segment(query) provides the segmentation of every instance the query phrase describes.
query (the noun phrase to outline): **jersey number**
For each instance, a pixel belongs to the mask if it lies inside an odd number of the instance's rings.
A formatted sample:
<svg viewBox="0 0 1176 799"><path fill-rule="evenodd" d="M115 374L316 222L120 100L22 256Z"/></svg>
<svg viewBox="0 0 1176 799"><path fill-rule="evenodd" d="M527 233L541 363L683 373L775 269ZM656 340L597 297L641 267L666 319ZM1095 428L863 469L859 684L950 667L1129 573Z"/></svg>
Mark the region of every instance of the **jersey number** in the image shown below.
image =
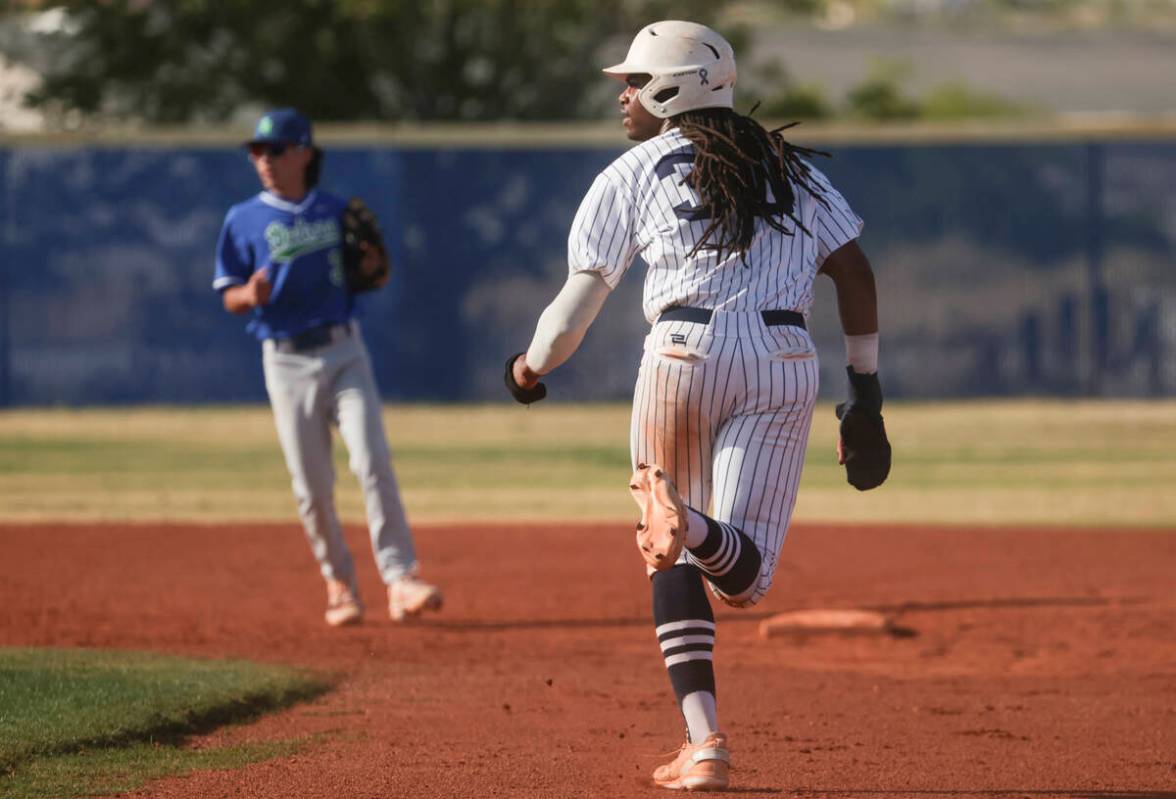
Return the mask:
<svg viewBox="0 0 1176 799"><path fill-rule="evenodd" d="M693 151L681 150L664 155L655 165L655 175L662 180L672 177L677 177L677 167L683 164L692 165L694 161ZM706 208L692 205L688 200L673 207L673 211L678 218L687 221L700 221L712 218Z"/></svg>

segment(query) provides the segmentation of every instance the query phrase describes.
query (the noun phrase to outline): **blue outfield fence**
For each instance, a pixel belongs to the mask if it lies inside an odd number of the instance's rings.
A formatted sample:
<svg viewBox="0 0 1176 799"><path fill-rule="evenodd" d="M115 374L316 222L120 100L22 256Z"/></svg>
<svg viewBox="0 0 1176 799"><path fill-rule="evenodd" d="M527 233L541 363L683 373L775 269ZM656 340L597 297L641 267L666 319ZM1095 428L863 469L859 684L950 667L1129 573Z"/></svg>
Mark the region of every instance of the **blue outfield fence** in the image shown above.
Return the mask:
<svg viewBox="0 0 1176 799"><path fill-rule="evenodd" d="M1176 390L1176 141L1118 141L834 147L834 158L818 162L867 222L862 241L878 276L883 331L881 369L888 396L912 398L1018 395L1159 396ZM211 286L214 244L227 207L258 190L243 152L234 147L21 146L0 149L0 218L4 219L0 304L0 405L230 402L264 400L259 348L244 332L244 320L225 313ZM382 221L396 262L391 286L362 300L363 323L383 395L392 400L480 401L505 399L500 380L505 356L527 345L538 315L565 279L567 226L592 179L621 149L604 147L421 148L367 145L326 148L324 188L365 198ZM615 292L576 357L548 380L555 398L580 400L628 398L647 328L640 311L642 268L638 263ZM825 394L842 393L843 351L831 282L820 277L812 325L821 351Z"/></svg>

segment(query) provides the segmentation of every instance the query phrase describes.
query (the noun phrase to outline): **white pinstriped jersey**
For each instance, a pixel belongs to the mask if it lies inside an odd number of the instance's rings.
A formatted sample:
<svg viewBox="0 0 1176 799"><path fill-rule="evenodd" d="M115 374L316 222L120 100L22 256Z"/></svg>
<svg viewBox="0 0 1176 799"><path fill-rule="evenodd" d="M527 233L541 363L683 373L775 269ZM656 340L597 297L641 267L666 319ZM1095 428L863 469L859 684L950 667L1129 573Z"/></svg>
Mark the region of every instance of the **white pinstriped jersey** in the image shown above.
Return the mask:
<svg viewBox="0 0 1176 799"><path fill-rule="evenodd" d="M810 166L812 183L822 190L823 203L801 187L796 187L797 207L793 210L809 232L797 229L787 236L758 219L753 242L745 255L725 253L721 260L714 251L704 250L687 257L710 222L697 218L698 194L683 181L693 162L693 145L675 128L628 150L596 178L579 208L569 234L569 271L597 271L613 289L639 253L648 266L643 293L643 313L651 324L665 308L677 305L732 311L791 309L809 315L816 273L828 255L860 235L863 223L820 171Z"/></svg>

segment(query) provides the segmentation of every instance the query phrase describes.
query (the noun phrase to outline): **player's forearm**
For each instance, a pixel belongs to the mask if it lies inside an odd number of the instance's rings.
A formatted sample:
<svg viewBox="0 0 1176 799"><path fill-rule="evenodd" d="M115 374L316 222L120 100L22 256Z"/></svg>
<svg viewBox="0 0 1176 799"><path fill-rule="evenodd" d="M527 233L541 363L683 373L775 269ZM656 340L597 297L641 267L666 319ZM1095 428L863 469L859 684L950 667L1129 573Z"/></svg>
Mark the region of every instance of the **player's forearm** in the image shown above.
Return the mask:
<svg viewBox="0 0 1176 799"><path fill-rule="evenodd" d="M549 306L540 317L533 339L526 353L526 366L537 375L547 374L568 360L578 347L587 330L568 326L569 320L564 319L560 313Z"/></svg>
<svg viewBox="0 0 1176 799"><path fill-rule="evenodd" d="M877 371L879 345L876 284L870 263L856 242L850 242L830 255L820 270L831 278L835 286L841 323L845 338L847 362L857 374L871 374Z"/></svg>
<svg viewBox="0 0 1176 799"><path fill-rule="evenodd" d="M526 353L526 367L540 375L549 373L567 360L577 350L587 331L599 312L610 290L599 274L582 272L571 275L562 290L540 316L532 342Z"/></svg>
<svg viewBox="0 0 1176 799"><path fill-rule="evenodd" d="M857 374L874 374L878 369L879 341L876 290L872 272L868 270L847 276L837 285L839 310L844 333L847 362Z"/></svg>

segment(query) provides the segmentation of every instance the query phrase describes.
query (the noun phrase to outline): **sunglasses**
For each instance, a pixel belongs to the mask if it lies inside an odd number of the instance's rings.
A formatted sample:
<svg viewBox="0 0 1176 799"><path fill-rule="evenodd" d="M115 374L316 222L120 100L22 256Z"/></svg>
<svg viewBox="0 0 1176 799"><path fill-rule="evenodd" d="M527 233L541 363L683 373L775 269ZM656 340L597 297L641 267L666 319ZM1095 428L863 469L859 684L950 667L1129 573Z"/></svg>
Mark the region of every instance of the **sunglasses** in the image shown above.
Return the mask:
<svg viewBox="0 0 1176 799"><path fill-rule="evenodd" d="M248 144L249 153L254 157L259 158L267 154L274 159L281 156L292 146L283 142L270 143L264 142L254 142Z"/></svg>

